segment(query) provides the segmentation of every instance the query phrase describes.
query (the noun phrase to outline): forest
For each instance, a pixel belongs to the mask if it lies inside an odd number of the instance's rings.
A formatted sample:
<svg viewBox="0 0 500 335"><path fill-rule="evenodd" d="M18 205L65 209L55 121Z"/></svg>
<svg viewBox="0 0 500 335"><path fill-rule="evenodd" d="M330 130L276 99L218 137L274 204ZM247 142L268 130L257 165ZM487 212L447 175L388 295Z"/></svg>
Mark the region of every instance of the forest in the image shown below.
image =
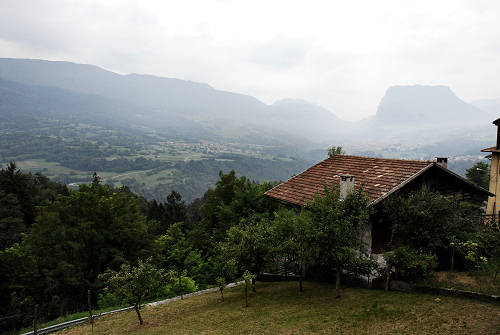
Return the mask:
<svg viewBox="0 0 500 335"><path fill-rule="evenodd" d="M257 289L255 279L264 272L272 272L279 264L299 276L298 290L302 290L302 279L336 279L339 297L340 278L345 275L386 276L411 281L429 277L434 270L452 267L459 270L484 271L496 277L500 268L500 232L495 227L479 226L476 221L481 208L425 190L404 197L395 197L383 207L393 224L394 248L387 253L387 259L394 266L387 270L357 250L363 250L360 234L372 211L362 190L354 191L341 202L337 188L325 189L324 197L317 197L305 208L298 211L263 195L274 183L256 183L231 171L226 174L219 172L219 180L203 196L187 204L177 191L169 192L164 201L150 200L135 194L124 186L117 188L102 183L101 178L96 172L88 183L73 191L41 174L24 173L13 163L0 170L0 314L0 328L7 334L32 323L34 306L38 304L38 317L43 322L64 315L87 310L87 291L91 292L92 305L100 308L136 305L138 314L141 303L222 285L243 277L251 281L253 290ZM122 293L135 275L140 281L141 295L132 297Z"/></svg>

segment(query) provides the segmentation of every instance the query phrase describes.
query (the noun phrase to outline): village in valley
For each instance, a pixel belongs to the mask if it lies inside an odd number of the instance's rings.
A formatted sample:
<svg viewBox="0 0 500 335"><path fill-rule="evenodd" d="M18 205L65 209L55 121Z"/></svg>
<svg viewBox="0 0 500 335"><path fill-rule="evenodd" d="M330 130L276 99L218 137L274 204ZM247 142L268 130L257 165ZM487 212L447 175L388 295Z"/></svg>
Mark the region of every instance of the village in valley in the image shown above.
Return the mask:
<svg viewBox="0 0 500 335"><path fill-rule="evenodd" d="M433 335L437 334L500 335L500 65L499 58L500 2L443 0L317 1L109 1L86 0L75 2L1 0L0 5L0 335L257 334Z"/></svg>

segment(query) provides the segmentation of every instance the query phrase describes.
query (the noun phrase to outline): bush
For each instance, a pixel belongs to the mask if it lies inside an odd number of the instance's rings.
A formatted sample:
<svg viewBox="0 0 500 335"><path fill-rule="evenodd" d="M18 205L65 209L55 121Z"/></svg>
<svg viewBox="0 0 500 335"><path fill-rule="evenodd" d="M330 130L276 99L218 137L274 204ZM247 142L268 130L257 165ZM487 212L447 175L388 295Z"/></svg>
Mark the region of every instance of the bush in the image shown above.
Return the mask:
<svg viewBox="0 0 500 335"><path fill-rule="evenodd" d="M178 296L181 294L181 291L179 287L178 280L174 280L173 282L169 283L162 287L160 289L158 293L158 297L167 298ZM182 294L186 294L198 291L198 286L192 278L185 276L181 276L182 289Z"/></svg>
<svg viewBox="0 0 500 335"><path fill-rule="evenodd" d="M99 294L98 299L98 305L100 309L103 309L113 307L118 307L123 305L127 303L123 301L119 298L119 297L110 292L107 288L105 288L102 294Z"/></svg>
<svg viewBox="0 0 500 335"><path fill-rule="evenodd" d="M384 254L384 257L388 264L392 265L395 269L395 274L396 278L407 281L414 282L414 281L428 277L433 273L438 264L436 256L428 254L419 253L407 246L399 247L391 252Z"/></svg>

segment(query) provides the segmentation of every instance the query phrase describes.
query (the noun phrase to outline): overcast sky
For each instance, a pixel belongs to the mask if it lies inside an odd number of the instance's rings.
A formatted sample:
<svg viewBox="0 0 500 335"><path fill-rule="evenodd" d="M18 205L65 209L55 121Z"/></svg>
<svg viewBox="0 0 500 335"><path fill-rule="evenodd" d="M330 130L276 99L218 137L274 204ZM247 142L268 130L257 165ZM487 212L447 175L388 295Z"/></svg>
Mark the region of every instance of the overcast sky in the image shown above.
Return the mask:
<svg viewBox="0 0 500 335"><path fill-rule="evenodd" d="M252 95L269 104L281 98L300 98L324 106L343 119L357 120L375 113L379 101L389 86L414 84L447 85L460 97L467 101L485 98L500 98L500 0L428 0L305 1L211 0L143 1L0 0L0 57L37 58L94 64L119 73L146 73L207 83L216 88Z"/></svg>

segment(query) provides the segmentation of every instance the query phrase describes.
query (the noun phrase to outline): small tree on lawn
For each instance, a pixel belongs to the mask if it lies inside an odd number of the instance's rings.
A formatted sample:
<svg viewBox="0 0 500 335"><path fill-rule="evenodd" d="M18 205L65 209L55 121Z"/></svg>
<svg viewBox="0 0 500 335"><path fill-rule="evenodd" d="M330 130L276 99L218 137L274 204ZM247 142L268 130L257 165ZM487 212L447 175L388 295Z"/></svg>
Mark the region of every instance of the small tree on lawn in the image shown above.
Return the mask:
<svg viewBox="0 0 500 335"><path fill-rule="evenodd" d="M343 269L348 269L353 262L353 258L359 257L359 252L363 246L361 235L362 231L368 222L370 212L368 206L368 197L364 194L363 190L355 190L349 193L344 200L341 199L339 189L335 185L330 188L324 185L324 196L316 195L311 203L308 204L313 225L318 229L318 244L321 251L319 259L320 263L331 267L335 267L336 271L336 297L340 299L340 282L341 274Z"/></svg>
<svg viewBox="0 0 500 335"><path fill-rule="evenodd" d="M217 276L216 281L217 284L221 295L222 301L224 301L224 298L223 291L226 285L226 281L224 277L218 277Z"/></svg>
<svg viewBox="0 0 500 335"><path fill-rule="evenodd" d="M106 282L110 291L124 301L133 305L138 317L140 325L144 324L140 312L140 305L143 299L153 296L167 278L163 270L155 268L152 263L152 259L150 258L144 262L139 259L137 267L132 267L127 264L123 264L118 272L109 270L99 276L101 280Z"/></svg>
<svg viewBox="0 0 500 335"><path fill-rule="evenodd" d="M308 211L301 211L298 216L291 210L283 210L277 213L273 222L274 228L274 236L276 248L276 254L279 259L285 259L295 264L299 278L299 291L303 293L303 287L302 283L306 268L312 265L319 256L318 239L318 231L312 222Z"/></svg>
<svg viewBox="0 0 500 335"><path fill-rule="evenodd" d="M257 216L252 216L247 219L242 219L239 225L231 227L227 233L226 240L220 245L228 257L234 258L240 270L248 269L257 276L260 273L271 257L272 244L272 226L269 220L260 218ZM256 277L252 277L252 290L256 292L255 279Z"/></svg>
<svg viewBox="0 0 500 335"><path fill-rule="evenodd" d="M256 276L255 274L252 274L247 270L246 269L243 275L243 278L245 282L244 293L245 291L245 307L248 307L248 292L251 281L252 283Z"/></svg>
<svg viewBox="0 0 500 335"><path fill-rule="evenodd" d="M231 253L231 251L226 249L229 246L224 243L219 242L216 246L214 255L210 259L210 260L217 272L216 282L219 288L221 295L222 301L224 301L223 291L226 285L226 278L232 278L236 272L236 261Z"/></svg>

